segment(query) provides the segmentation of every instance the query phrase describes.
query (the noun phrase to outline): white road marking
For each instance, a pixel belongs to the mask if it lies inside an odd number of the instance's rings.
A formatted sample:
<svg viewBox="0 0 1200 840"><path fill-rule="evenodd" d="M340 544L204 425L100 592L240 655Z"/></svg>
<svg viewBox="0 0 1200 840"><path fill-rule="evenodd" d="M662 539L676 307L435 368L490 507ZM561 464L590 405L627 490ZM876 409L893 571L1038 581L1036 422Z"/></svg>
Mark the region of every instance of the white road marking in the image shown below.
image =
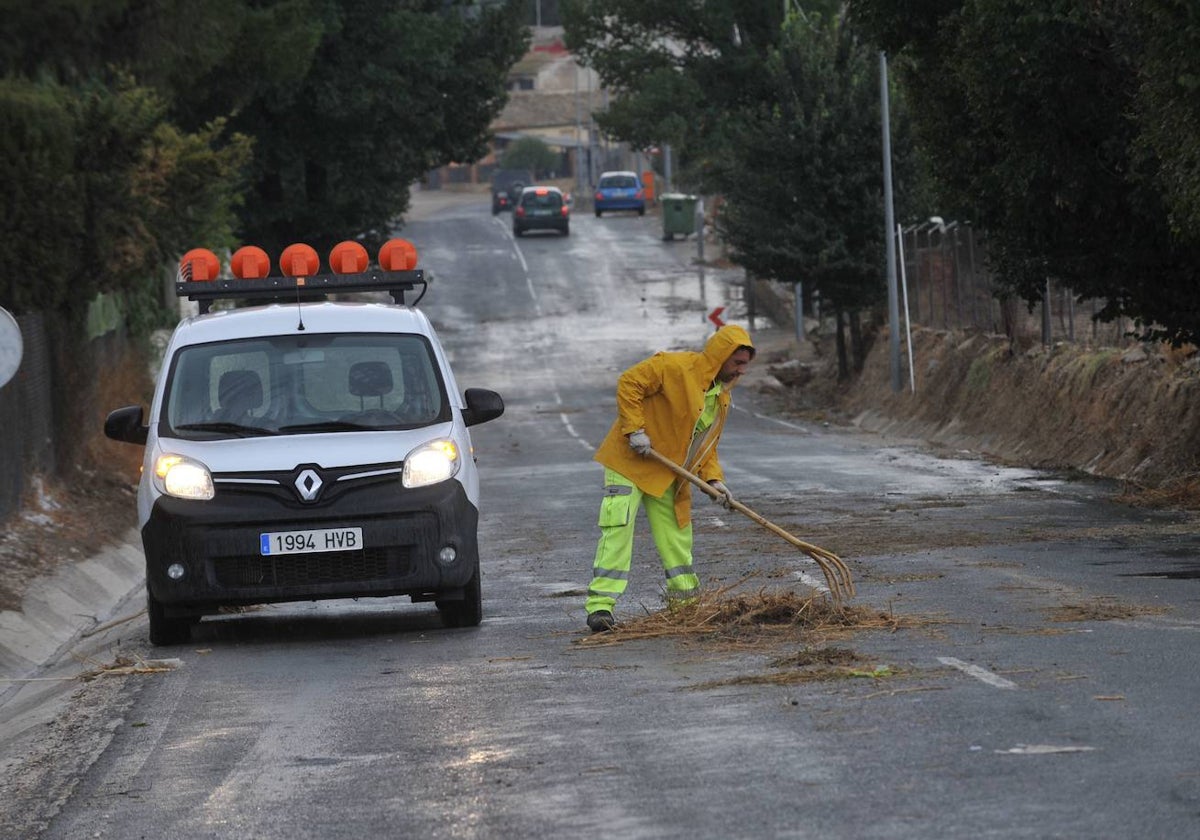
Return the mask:
<svg viewBox="0 0 1200 840"><path fill-rule="evenodd" d="M580 443L585 449L592 450L592 445L585 440L582 436L577 433L570 421L566 413L560 412L560 418L564 425L569 435ZM556 402L559 406L563 406L563 401L557 388L555 385L554 396Z"/></svg>
<svg viewBox="0 0 1200 840"><path fill-rule="evenodd" d="M738 407L734 406L735 410L749 414L757 419L777 424L797 432L808 435L812 434L811 428L797 424L778 418L769 416Z"/></svg>
<svg viewBox="0 0 1200 840"><path fill-rule="evenodd" d="M565 414L560 414L560 417L569 434L581 444L586 449L590 451L593 449L592 445L582 438L575 430Z"/></svg>
<svg viewBox="0 0 1200 840"><path fill-rule="evenodd" d="M1094 751L1096 747L1086 746L1033 745L1020 745L1006 750L998 749L992 751L997 754L1026 755L1040 755L1070 753L1087 752Z"/></svg>
<svg viewBox="0 0 1200 840"><path fill-rule="evenodd" d="M535 314L540 317L542 313L539 300L530 275L528 265L518 244L515 238L509 234L513 249L521 265L526 279L527 285L534 307ZM497 220L497 224L502 224Z"/></svg>
<svg viewBox="0 0 1200 840"><path fill-rule="evenodd" d="M957 669L987 684L997 688L1010 690L1019 688L1016 684L981 667L963 661L953 657L938 657L939 662Z"/></svg>
<svg viewBox="0 0 1200 840"><path fill-rule="evenodd" d="M1194 622L1175 620L1163 617L1155 621L1115 619L1111 624L1141 629L1145 629L1158 631L1162 630L1196 632L1200 632L1200 624Z"/></svg>

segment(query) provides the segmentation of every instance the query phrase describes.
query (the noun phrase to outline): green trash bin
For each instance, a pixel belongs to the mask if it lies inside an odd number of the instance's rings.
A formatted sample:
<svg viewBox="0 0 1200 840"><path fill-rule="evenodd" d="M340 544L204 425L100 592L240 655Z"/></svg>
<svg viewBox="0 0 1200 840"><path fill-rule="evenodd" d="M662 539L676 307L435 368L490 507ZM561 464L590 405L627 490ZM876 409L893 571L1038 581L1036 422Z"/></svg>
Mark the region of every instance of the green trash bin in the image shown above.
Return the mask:
<svg viewBox="0 0 1200 840"><path fill-rule="evenodd" d="M661 196L661 205L663 225L663 241L672 240L677 233L686 237L695 232L695 213L697 202L697 196L677 193L669 193Z"/></svg>

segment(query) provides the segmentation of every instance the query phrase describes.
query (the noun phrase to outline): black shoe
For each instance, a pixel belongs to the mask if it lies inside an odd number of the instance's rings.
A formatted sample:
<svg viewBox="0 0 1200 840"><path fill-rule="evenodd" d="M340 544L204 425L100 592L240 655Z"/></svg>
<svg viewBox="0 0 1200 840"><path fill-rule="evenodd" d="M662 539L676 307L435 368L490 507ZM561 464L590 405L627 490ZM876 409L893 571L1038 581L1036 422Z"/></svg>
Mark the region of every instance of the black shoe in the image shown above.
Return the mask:
<svg viewBox="0 0 1200 840"><path fill-rule="evenodd" d="M597 633L610 631L614 627L616 622L612 613L604 610L600 610L589 614L587 620L587 625L593 633Z"/></svg>

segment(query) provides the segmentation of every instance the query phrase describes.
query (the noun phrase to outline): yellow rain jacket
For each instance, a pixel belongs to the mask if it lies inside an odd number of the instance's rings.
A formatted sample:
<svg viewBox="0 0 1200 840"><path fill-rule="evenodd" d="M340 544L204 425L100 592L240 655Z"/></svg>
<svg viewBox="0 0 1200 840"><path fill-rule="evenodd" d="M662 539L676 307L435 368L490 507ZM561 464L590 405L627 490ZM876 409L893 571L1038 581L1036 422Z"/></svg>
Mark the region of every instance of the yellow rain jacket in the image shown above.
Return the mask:
<svg viewBox="0 0 1200 840"><path fill-rule="evenodd" d="M740 346L754 347L749 335L741 326L725 325L709 338L703 351L660 352L626 370L619 378L617 386L617 418L594 457L596 461L628 478L642 491L654 497L662 496L676 478L668 468L631 450L626 435L644 428L655 450L675 463L682 465L705 481L723 480L723 473L718 460L717 445L731 402L730 390L723 388L718 396L717 414L690 462L685 464L696 426L704 407L705 392L710 389L720 368ZM679 480L675 496L676 521L681 529L690 522L691 497L689 484Z"/></svg>

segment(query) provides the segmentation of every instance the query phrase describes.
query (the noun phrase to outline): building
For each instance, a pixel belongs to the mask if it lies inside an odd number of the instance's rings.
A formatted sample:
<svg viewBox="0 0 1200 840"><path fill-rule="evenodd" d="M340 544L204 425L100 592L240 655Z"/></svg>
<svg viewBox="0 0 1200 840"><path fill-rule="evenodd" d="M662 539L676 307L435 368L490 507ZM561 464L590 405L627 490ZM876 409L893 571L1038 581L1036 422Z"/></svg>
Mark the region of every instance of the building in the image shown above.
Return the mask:
<svg viewBox="0 0 1200 840"><path fill-rule="evenodd" d="M536 136L560 154L561 167L546 177L576 191L590 188L600 172L610 169L641 169L639 155L602 137L596 127L592 114L607 107L608 96L594 71L580 66L564 45L562 27L533 27L530 51L511 69L508 80L509 101L492 124L493 139L489 153L474 164L452 164L430 173L427 184L435 188L452 184L468 185L487 184L506 147L522 137Z"/></svg>

